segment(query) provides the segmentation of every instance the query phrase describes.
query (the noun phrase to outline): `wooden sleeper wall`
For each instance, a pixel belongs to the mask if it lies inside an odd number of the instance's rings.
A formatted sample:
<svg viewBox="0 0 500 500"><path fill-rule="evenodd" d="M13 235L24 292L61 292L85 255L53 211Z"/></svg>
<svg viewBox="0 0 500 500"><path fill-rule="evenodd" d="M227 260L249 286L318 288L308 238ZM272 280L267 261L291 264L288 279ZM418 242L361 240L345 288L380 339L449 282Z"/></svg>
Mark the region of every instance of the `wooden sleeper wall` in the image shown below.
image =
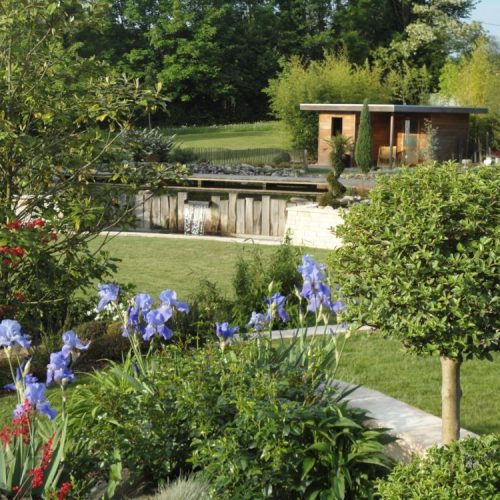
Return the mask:
<svg viewBox="0 0 500 500"><path fill-rule="evenodd" d="M229 193L228 199L223 199L219 196L211 196L211 198L205 221L205 234L237 234L271 236L279 237L284 235L286 222L287 208L299 204L265 195L258 199L251 197L238 197L238 193ZM184 206L188 198L188 193L182 192L172 195L153 196L150 192L145 191L138 194L135 198L135 204L134 215L136 216L138 229L161 229L180 233L184 233Z"/></svg>

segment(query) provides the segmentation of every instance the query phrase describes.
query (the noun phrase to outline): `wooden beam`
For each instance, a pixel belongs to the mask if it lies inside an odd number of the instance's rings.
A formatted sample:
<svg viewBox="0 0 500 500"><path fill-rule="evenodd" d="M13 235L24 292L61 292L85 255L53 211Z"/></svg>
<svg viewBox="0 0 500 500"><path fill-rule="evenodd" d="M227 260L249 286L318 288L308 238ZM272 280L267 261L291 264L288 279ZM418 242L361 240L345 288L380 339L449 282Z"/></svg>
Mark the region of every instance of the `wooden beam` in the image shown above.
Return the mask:
<svg viewBox="0 0 500 500"><path fill-rule="evenodd" d="M393 169L393 160L394 162L393 154L394 134L394 113L390 113L390 127L389 148L389 167Z"/></svg>

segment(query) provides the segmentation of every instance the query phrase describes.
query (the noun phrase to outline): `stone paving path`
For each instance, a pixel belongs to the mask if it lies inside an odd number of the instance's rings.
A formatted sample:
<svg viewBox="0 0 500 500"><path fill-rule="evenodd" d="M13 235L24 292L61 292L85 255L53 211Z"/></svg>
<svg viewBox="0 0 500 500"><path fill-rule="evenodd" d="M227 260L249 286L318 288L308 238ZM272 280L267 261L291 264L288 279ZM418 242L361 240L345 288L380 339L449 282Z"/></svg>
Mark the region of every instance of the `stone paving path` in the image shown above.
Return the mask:
<svg viewBox="0 0 500 500"><path fill-rule="evenodd" d="M142 229L139 231L114 231L101 233L104 237L108 234L113 237L117 236L130 237L145 237L154 238L177 239L201 240L245 244L250 244L252 243L264 245L279 245L282 239L281 237L275 237L248 235L228 236L204 235L188 235L180 233L161 233L156 231L146 231Z"/></svg>

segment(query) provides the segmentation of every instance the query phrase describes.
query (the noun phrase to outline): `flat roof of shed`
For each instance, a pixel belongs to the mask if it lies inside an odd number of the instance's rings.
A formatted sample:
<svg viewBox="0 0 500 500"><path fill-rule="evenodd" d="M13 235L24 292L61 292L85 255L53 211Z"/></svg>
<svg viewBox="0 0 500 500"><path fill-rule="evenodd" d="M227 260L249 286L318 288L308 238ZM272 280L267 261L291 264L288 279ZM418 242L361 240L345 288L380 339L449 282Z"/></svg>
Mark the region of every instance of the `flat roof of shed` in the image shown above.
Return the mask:
<svg viewBox="0 0 500 500"><path fill-rule="evenodd" d="M442 113L451 114L455 113L466 114L483 114L488 113L488 108L482 107L441 106L408 105L390 104L369 104L369 112L376 112L405 113ZM300 105L300 110L307 111L332 112L361 112L363 104L335 104L305 103Z"/></svg>

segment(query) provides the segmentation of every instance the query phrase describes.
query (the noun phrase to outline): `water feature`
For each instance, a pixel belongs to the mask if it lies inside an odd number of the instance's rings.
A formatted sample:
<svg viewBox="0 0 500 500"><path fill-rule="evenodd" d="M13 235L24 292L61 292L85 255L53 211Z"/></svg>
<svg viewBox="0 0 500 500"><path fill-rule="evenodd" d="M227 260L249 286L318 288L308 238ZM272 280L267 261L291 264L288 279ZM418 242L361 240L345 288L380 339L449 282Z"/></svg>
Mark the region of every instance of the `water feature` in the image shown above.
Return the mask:
<svg viewBox="0 0 500 500"><path fill-rule="evenodd" d="M201 201L186 201L184 205L184 234L199 235L204 235L205 223L206 216L209 206L209 202Z"/></svg>

